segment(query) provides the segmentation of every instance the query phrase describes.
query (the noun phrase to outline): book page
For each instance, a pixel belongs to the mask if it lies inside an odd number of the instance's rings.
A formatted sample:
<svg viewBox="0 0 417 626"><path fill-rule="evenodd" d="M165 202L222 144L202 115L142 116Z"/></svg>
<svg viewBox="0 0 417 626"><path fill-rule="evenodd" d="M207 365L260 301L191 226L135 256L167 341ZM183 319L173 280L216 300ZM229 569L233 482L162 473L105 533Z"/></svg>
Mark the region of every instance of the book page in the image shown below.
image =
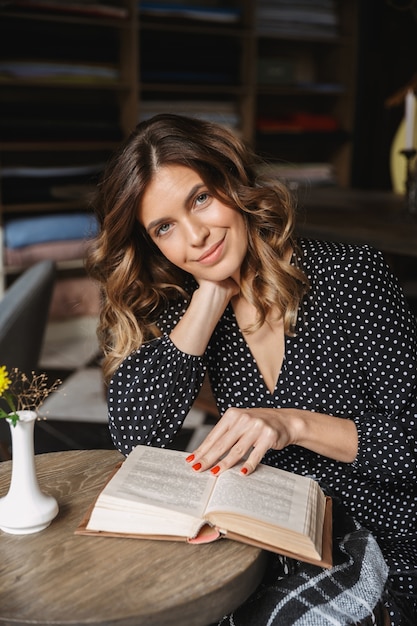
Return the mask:
<svg viewBox="0 0 417 626"><path fill-rule="evenodd" d="M124 462L121 467L106 486L100 495L98 502L105 502L130 509L141 508L143 504L186 513L199 518L203 517L204 511L216 479L209 473L194 473L185 461L187 453L171 450L155 448L148 446L137 446Z"/></svg>
<svg viewBox="0 0 417 626"><path fill-rule="evenodd" d="M311 534L312 513L316 513L315 503L310 503L310 493L316 483L304 477L261 464L257 468L255 472L247 476L242 476L237 468L233 468L220 475L206 512L221 511L251 517L267 524L277 525L290 530L304 534Z"/></svg>

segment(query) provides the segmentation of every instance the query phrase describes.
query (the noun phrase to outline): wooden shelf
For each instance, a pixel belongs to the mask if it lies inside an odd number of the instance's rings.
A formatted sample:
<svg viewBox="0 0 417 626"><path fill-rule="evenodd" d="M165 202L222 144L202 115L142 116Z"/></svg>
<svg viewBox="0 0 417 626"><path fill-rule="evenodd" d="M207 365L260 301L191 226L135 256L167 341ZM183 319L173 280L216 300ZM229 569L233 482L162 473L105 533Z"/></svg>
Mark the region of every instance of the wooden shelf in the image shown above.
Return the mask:
<svg viewBox="0 0 417 626"><path fill-rule="evenodd" d="M122 0L118 6L127 9L128 18L108 17L32 10L0 7L0 59L11 62L42 63L105 67L119 71L118 77L100 78L92 77L32 75L21 76L3 73L0 77L2 100L0 104L0 118L2 122L0 145L0 174L23 168L41 168L68 167L103 164L137 123L138 99L138 45L137 4L135 0ZM0 227L8 220L18 217L90 211L91 193L86 187L86 193L41 199L34 191L33 201L26 200L28 193L13 196L10 179L3 176L0 201ZM61 260L57 259L58 271L84 267L84 259ZM7 274L19 273L19 267L4 266L2 258L0 264L0 292L5 283ZM37 186L43 179L49 187L66 184L51 174L49 181L44 173L35 182ZM76 184L68 175L68 185Z"/></svg>
<svg viewBox="0 0 417 626"><path fill-rule="evenodd" d="M12 204L3 205L3 212L8 215L12 216L16 216L24 214L57 213L85 210L89 210L89 201L87 197L85 200L81 199L73 200L50 201Z"/></svg>
<svg viewBox="0 0 417 626"><path fill-rule="evenodd" d="M108 141L47 141L0 141L0 153L11 152L21 153L26 152L87 152L101 151L110 152L116 149L120 142Z"/></svg>

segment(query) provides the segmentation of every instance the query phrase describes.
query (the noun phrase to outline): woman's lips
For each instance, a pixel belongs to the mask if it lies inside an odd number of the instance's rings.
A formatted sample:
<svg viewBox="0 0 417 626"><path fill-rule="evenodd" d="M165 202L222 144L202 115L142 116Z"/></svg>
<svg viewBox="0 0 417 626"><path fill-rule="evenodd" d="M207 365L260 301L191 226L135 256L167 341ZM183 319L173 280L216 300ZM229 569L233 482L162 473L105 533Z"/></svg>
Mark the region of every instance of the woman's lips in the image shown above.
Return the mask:
<svg viewBox="0 0 417 626"><path fill-rule="evenodd" d="M200 256L196 261L203 264L209 264L214 262L218 260L222 253L223 248L224 238L219 242L218 242L212 246Z"/></svg>

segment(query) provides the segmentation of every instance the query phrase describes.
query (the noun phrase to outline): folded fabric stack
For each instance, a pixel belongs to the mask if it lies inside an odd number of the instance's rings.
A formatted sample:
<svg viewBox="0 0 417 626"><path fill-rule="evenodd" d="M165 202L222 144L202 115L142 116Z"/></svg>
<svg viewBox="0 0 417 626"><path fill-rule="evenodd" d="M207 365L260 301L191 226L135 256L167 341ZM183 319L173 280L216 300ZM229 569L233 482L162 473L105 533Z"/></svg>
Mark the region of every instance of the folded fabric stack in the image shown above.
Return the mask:
<svg viewBox="0 0 417 626"><path fill-rule="evenodd" d="M4 261L6 266L27 267L43 259L51 259L57 262L80 261L79 267L85 258L92 238L96 236L98 229L97 221L93 213L83 212L73 212L69 213L49 214L35 216L10 218L4 223ZM98 289L94 283L85 276L69 277L59 278L56 282L51 306L50 317L56 319L76 315L97 315L99 304Z"/></svg>
<svg viewBox="0 0 417 626"><path fill-rule="evenodd" d="M47 258L59 261L84 258L90 240L97 234L98 228L95 216L90 213L83 212L49 214L24 217L8 218L4 225L4 235L5 261L6 265L16 265L27 266L39 260Z"/></svg>

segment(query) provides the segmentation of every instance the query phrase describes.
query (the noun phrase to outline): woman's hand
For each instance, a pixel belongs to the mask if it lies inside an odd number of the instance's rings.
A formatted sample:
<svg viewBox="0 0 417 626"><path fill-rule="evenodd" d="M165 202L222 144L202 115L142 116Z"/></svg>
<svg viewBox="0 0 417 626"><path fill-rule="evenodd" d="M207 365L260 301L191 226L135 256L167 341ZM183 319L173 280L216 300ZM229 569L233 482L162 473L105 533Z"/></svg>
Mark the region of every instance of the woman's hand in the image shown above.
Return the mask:
<svg viewBox="0 0 417 626"><path fill-rule="evenodd" d="M280 450L289 445L299 445L321 454L342 462L353 462L357 454L358 438L355 424L350 420L302 410L287 408L278 409L272 408L253 408L249 409L229 408L202 443L187 459L195 471L203 471L209 469L216 475L244 460L241 472L247 474L253 472L269 449Z"/></svg>
<svg viewBox="0 0 417 626"><path fill-rule="evenodd" d="M237 464L250 453L241 470L245 474L254 471L268 449L281 449L290 444L294 435L290 432L288 420L283 419L286 410L263 408L242 409L236 408L229 408L201 444L187 460L197 472L211 468L212 473L216 474Z"/></svg>
<svg viewBox="0 0 417 626"><path fill-rule="evenodd" d="M171 333L170 337L177 348L186 353L196 355L202 355L205 351L211 336L218 322L232 297L239 292L239 286L231 277L225 280L217 282L204 280L199 280L199 288L195 290L185 313Z"/></svg>
<svg viewBox="0 0 417 626"><path fill-rule="evenodd" d="M222 281L215 282L196 278L199 285L198 291L200 295L203 294L211 300L214 297L220 301L224 301L225 305L222 312L223 312L232 297L239 294L240 288L238 284L232 278L228 278Z"/></svg>

